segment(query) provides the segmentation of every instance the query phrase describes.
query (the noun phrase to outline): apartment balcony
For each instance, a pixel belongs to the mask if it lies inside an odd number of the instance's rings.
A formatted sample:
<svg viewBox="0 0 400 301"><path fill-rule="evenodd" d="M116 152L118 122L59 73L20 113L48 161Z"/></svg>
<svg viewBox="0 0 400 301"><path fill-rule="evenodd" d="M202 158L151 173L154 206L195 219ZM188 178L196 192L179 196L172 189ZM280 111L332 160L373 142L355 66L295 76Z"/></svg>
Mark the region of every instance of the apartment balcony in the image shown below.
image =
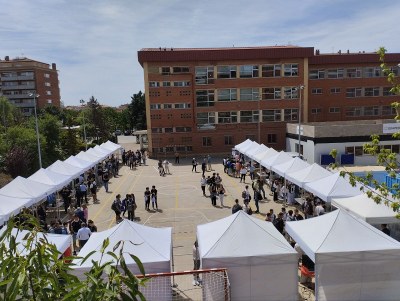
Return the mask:
<svg viewBox="0 0 400 301"><path fill-rule="evenodd" d="M13 102L11 99L11 101L14 105L16 107L22 108L20 107L28 108L32 108L34 107L34 103L33 101L21 102Z"/></svg>
<svg viewBox="0 0 400 301"><path fill-rule="evenodd" d="M27 94L14 94L10 95L4 94L4 96L11 100L12 99L17 99L32 98L32 97Z"/></svg>
<svg viewBox="0 0 400 301"><path fill-rule="evenodd" d="M32 74L33 75L21 76L23 75L19 76L13 76L5 77L1 77L1 81L6 82L4 81L9 81L26 80L34 80L34 75Z"/></svg>
<svg viewBox="0 0 400 301"><path fill-rule="evenodd" d="M3 91L8 90L14 90L31 89L35 89L35 84L31 83L33 84L17 85L10 86L4 85L2 85L2 89Z"/></svg>

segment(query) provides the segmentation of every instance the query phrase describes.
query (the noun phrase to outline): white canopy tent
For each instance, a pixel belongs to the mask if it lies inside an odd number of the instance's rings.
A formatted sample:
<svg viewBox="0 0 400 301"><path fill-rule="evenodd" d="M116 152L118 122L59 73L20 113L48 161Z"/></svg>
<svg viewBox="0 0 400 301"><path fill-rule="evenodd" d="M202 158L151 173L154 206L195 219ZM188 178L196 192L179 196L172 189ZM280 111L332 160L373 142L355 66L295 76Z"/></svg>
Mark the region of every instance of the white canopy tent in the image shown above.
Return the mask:
<svg viewBox="0 0 400 301"><path fill-rule="evenodd" d="M362 194L359 185L353 187L348 180L342 177L339 172L337 172L321 179L311 182L304 184L304 189L312 193L320 198L326 202L331 202L332 198L343 198L355 196Z"/></svg>
<svg viewBox="0 0 400 301"><path fill-rule="evenodd" d="M240 150L253 142L253 141L249 139L246 140L241 143L237 145L235 145L235 149L239 151L240 152L242 151Z"/></svg>
<svg viewBox="0 0 400 301"><path fill-rule="evenodd" d="M269 148L269 149L263 152L259 153L258 152L255 156L254 154L254 160L259 163L264 159L271 157L277 154L278 153L275 149L271 148Z"/></svg>
<svg viewBox="0 0 400 301"><path fill-rule="evenodd" d="M15 199L17 198L30 200L30 202L23 206L30 206L43 199L48 195L52 193L57 190L52 186L48 185L31 180L19 176L2 188L0 190L0 200L4 197L10 197Z"/></svg>
<svg viewBox="0 0 400 301"><path fill-rule="evenodd" d="M336 211L314 218L286 223L286 231L299 245L302 249L315 263L316 300L343 300L399 300L400 272L400 243L363 221L341 210Z"/></svg>
<svg viewBox="0 0 400 301"><path fill-rule="evenodd" d="M103 160L98 156L92 155L82 151L76 155L74 156L77 158L97 164L99 162Z"/></svg>
<svg viewBox="0 0 400 301"><path fill-rule="evenodd" d="M29 207L35 204L34 200L30 198L18 198L6 196L0 196L0 224L2 224L8 220L11 216L16 215L20 212L23 207Z"/></svg>
<svg viewBox="0 0 400 301"><path fill-rule="evenodd" d="M197 226L197 236L199 247L199 251L203 268L219 268L224 267L228 269L228 274L231 286L231 300L297 300L297 254L294 250L272 224L252 217L240 210L235 214L213 222ZM203 287L208 284L203 283Z"/></svg>
<svg viewBox="0 0 400 301"><path fill-rule="evenodd" d="M99 153L100 154L101 154L108 156L110 155L114 152L110 150L102 147L98 145L96 145L93 149Z"/></svg>
<svg viewBox="0 0 400 301"><path fill-rule="evenodd" d="M113 247L120 241L125 241L124 247L124 258L132 273L137 274L141 274L134 260L128 254L133 254L139 258L143 264L146 273L152 273L171 272L172 248L172 228L154 228L142 225L126 219L119 224L107 230L101 232L93 233L88 241L79 253L79 257L86 257L91 251L96 251L87 261L83 263L79 259L74 260L74 273L81 276L92 267L92 261L100 261L102 256L100 252L103 242L107 237L110 241L110 245L106 248L102 259L102 263L111 261L115 262L114 258L106 253L110 251L118 255L122 244L113 252Z"/></svg>
<svg viewBox="0 0 400 301"><path fill-rule="evenodd" d="M66 163L80 168L84 171L86 171L96 165L96 163L79 158L75 156L71 156L67 159L63 161Z"/></svg>
<svg viewBox="0 0 400 301"><path fill-rule="evenodd" d="M246 156L248 157L248 153L253 150L259 147L261 145L259 144L258 143L253 141L249 144L243 147L241 151L240 152Z"/></svg>
<svg viewBox="0 0 400 301"><path fill-rule="evenodd" d="M271 170L272 166L275 165L281 164L288 161L292 159L292 157L285 152L283 151L281 151L273 156L267 157L261 160L261 165Z"/></svg>
<svg viewBox="0 0 400 301"><path fill-rule="evenodd" d="M289 181L297 185L302 188L304 188L304 184L310 182L332 175L332 173L319 165L315 163L313 163L313 164L303 169L294 172L288 173L285 174L285 178Z"/></svg>
<svg viewBox="0 0 400 301"><path fill-rule="evenodd" d="M57 191L61 189L65 186L72 180L71 176L66 175L55 172L51 170L41 168L27 179L48 185L53 186L55 189Z"/></svg>
<svg viewBox="0 0 400 301"><path fill-rule="evenodd" d="M285 177L287 173L295 172L303 169L311 165L298 157L295 157L283 163L271 166L271 169L275 172L281 176Z"/></svg>
<svg viewBox="0 0 400 301"><path fill-rule="evenodd" d="M112 152L114 152L122 148L121 146L110 141L108 141L100 145L102 148L110 150Z"/></svg>
<svg viewBox="0 0 400 301"><path fill-rule="evenodd" d="M100 161L101 161L108 157L108 153L107 155L98 151L98 150L93 149L95 148L91 148L87 150L86 153L98 158L99 160Z"/></svg>
<svg viewBox="0 0 400 301"><path fill-rule="evenodd" d="M38 241L44 239L50 244L53 244L61 254L60 253L60 257L71 245L72 241L70 235L53 234L38 232L33 241ZM27 255L26 242L25 237L31 232L27 230L22 230L15 228L11 229L11 236L15 237L15 241L18 245L17 248L21 256ZM6 227L0 230L0 235L6 231ZM8 246L7 240L5 240L6 246Z"/></svg>
<svg viewBox="0 0 400 301"><path fill-rule="evenodd" d="M332 205L336 207L346 211L356 216L370 224L384 224L399 223L400 221L396 216L396 213L389 207L383 203L378 204L373 201L367 194L363 194L352 197L337 199L332 199Z"/></svg>
<svg viewBox="0 0 400 301"><path fill-rule="evenodd" d="M75 166L73 166L67 163L58 160L55 162L46 169L60 174L61 174L69 176L73 179L77 178L80 175L85 172L80 168Z"/></svg>
<svg viewBox="0 0 400 301"><path fill-rule="evenodd" d="M246 155L253 160L254 160L254 155L261 152L268 150L268 147L263 144L260 144L259 146L253 149L249 150L247 154Z"/></svg>

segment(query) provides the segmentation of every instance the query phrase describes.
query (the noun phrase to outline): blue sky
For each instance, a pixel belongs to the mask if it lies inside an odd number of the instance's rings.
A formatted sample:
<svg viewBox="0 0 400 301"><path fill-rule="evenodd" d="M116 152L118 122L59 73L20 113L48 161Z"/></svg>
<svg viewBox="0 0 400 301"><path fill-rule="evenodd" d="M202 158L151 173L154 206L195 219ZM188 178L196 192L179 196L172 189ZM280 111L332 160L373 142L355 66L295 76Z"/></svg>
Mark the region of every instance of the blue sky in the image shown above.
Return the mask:
<svg viewBox="0 0 400 301"><path fill-rule="evenodd" d="M390 52L400 52L400 1L384 0L233 0L147 0L0 0L0 58L22 56L48 63L57 63L62 100L67 105L79 105L79 100L95 96L100 103L115 106L130 102L130 97L144 88L142 68L137 60L137 51L142 48L159 47L211 47L291 45L314 47L324 53L350 50L372 52L384 45Z"/></svg>

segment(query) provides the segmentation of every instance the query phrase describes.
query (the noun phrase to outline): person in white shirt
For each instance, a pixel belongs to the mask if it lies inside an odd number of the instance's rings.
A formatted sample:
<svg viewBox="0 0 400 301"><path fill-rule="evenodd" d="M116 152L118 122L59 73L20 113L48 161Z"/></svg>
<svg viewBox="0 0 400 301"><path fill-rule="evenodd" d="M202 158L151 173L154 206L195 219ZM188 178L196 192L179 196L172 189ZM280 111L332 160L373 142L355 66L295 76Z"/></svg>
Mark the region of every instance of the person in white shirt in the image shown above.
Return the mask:
<svg viewBox="0 0 400 301"><path fill-rule="evenodd" d="M166 174L170 174L169 167L169 162L168 160L164 160L164 162L163 160L164 170Z"/></svg>
<svg viewBox="0 0 400 301"><path fill-rule="evenodd" d="M84 246L90 237L91 236L91 232L89 228L87 227L86 223L82 223L80 228L77 233L77 239L79 240L80 250Z"/></svg>
<svg viewBox="0 0 400 301"><path fill-rule="evenodd" d="M321 203L322 202L318 202L316 207L315 208L315 215L318 216L323 215L325 212L325 210Z"/></svg>
<svg viewBox="0 0 400 301"><path fill-rule="evenodd" d="M245 166L242 166L241 170L240 168L240 182L246 183L245 181L247 172L247 168Z"/></svg>

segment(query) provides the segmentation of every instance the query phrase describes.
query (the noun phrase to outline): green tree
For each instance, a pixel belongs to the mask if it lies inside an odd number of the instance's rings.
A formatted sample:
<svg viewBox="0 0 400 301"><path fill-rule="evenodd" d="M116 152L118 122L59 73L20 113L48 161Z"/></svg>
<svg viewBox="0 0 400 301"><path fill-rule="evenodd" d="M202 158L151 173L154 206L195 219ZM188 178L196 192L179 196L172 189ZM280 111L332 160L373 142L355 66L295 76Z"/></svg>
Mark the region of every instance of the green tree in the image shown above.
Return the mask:
<svg viewBox="0 0 400 301"><path fill-rule="evenodd" d="M88 114L87 118L89 125L87 129L87 133L89 133L91 137L96 137L97 142L103 142L109 139L111 135L111 131L110 127L107 123L104 113L103 109L97 100L93 95L87 103L87 110Z"/></svg>
<svg viewBox="0 0 400 301"><path fill-rule="evenodd" d="M66 128L61 131L60 140L60 146L63 153L66 158L72 155L76 155L84 146L82 141L78 138L79 134L78 130L74 128L75 122L74 112L68 111L65 114L64 125Z"/></svg>
<svg viewBox="0 0 400 301"><path fill-rule="evenodd" d="M128 107L129 114L130 128L135 128L139 130L147 129L146 117L145 96L140 90L137 94L133 94L131 98L131 102Z"/></svg>

